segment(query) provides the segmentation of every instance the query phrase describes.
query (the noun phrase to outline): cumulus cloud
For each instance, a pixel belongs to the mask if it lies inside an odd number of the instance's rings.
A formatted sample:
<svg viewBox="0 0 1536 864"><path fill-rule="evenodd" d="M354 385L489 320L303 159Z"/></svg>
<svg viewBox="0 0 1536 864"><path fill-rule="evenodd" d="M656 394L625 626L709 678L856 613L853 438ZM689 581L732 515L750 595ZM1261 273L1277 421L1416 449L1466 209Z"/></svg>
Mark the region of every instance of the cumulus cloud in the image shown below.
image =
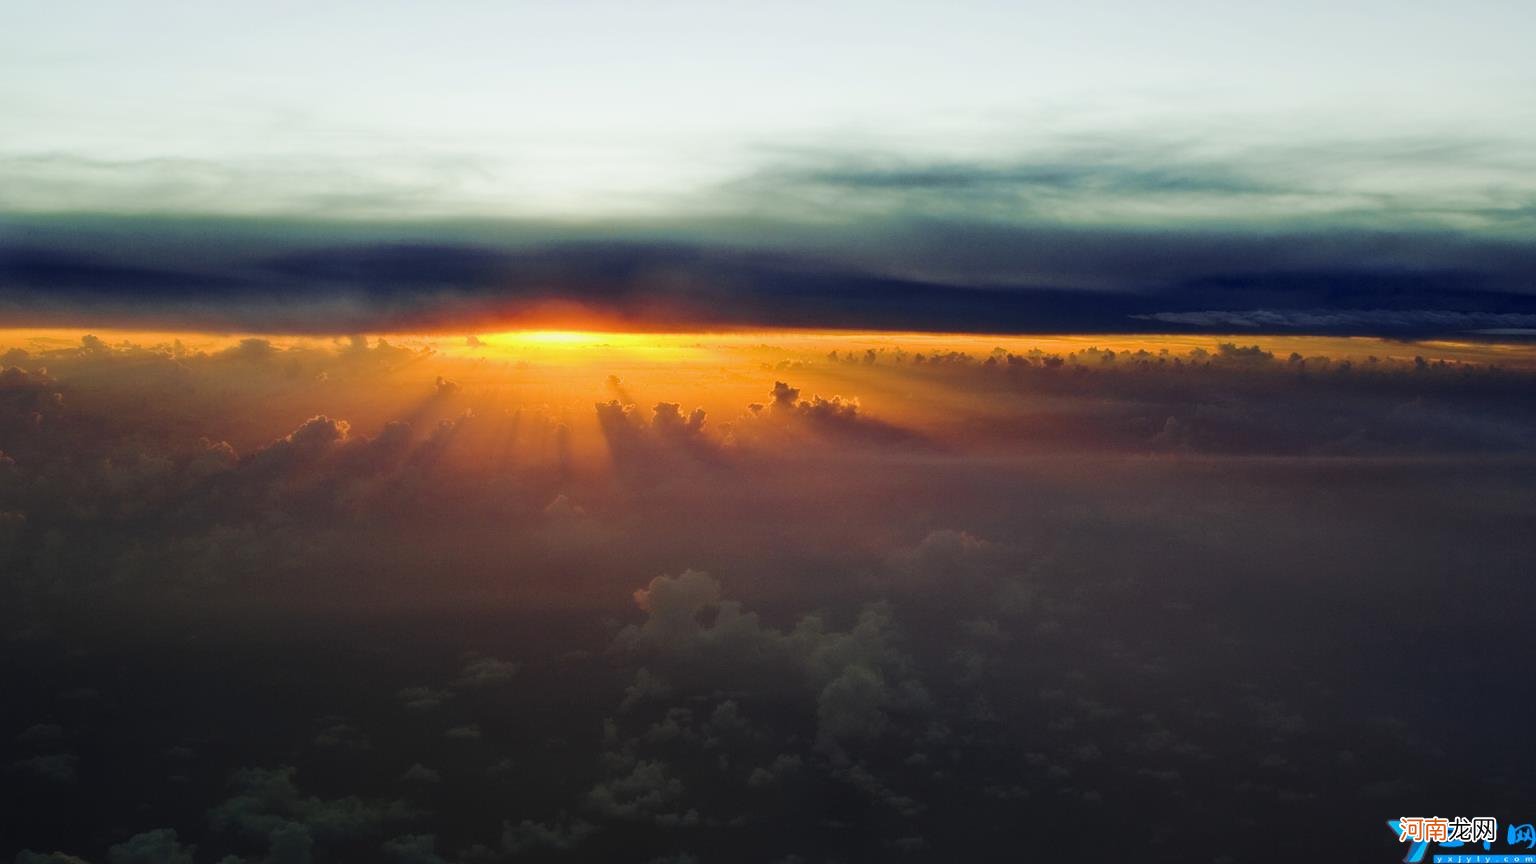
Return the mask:
<svg viewBox="0 0 1536 864"><path fill-rule="evenodd" d="M371 748L370 740L364 732L341 718L333 717L321 718L322 729L313 737L313 743L319 747L343 751L365 751Z"/></svg>
<svg viewBox="0 0 1536 864"><path fill-rule="evenodd" d="M778 782L785 777L799 772L803 766L803 761L799 755L782 753L773 758L772 762L767 765L754 767L748 778L748 785L756 787L766 786Z"/></svg>
<svg viewBox="0 0 1536 864"><path fill-rule="evenodd" d="M454 684L455 688L479 688L499 686L510 682L520 669L520 664L512 661L506 661L491 657L472 657L466 660L464 667Z"/></svg>
<svg viewBox="0 0 1536 864"><path fill-rule="evenodd" d="M886 573L891 585L902 590L918 592L937 598L972 595L1001 587L999 583L1017 574L1013 571L1024 565L1017 550L985 540L965 531L950 529L938 529L929 532L915 545L894 549L886 560ZM996 599L983 593L978 599L986 603Z"/></svg>
<svg viewBox="0 0 1536 864"><path fill-rule="evenodd" d="M482 733L480 726L477 724L467 724L449 728L445 733L445 737L453 740L468 741L476 741L481 739Z"/></svg>
<svg viewBox="0 0 1536 864"><path fill-rule="evenodd" d="M596 784L587 795L588 804L600 814L623 819L634 819L658 817L666 814L668 808L683 796L684 788L681 782L673 776L664 763L653 761L641 761L634 764L628 772Z"/></svg>
<svg viewBox="0 0 1536 864"><path fill-rule="evenodd" d="M634 594L637 604L647 616L643 623L626 627L615 637L614 650L646 657L673 670L667 680L687 680L693 688L729 687L743 680L789 680L806 689L804 696L814 698L820 745L839 756L844 741L874 738L883 729L888 707L921 705L926 697L920 684L911 676L909 659L898 649L890 609L876 604L862 611L849 631L830 631L822 618L808 615L788 632L764 626L756 613L744 610L740 602L722 599L720 584L714 577L699 571L687 571L675 577L659 576Z"/></svg>
<svg viewBox="0 0 1536 864"><path fill-rule="evenodd" d="M65 729L57 723L38 723L27 728L17 735L15 740L19 743L26 745L46 745L62 740L65 736Z"/></svg>
<svg viewBox="0 0 1536 864"><path fill-rule="evenodd" d="M16 855L15 864L91 864L84 859L59 852L45 854L23 849Z"/></svg>
<svg viewBox="0 0 1536 864"><path fill-rule="evenodd" d="M909 444L923 443L921 436L905 428L870 416L861 410L859 400L838 395L827 397L815 395L808 399L801 398L801 389L782 381L775 381L766 406L751 405L752 414L765 421L787 423L795 429L805 431L826 439L863 443Z"/></svg>
<svg viewBox="0 0 1536 864"><path fill-rule="evenodd" d="M335 419L322 415L317 415L300 424L294 431L259 451L253 457L255 463L264 467L271 466L275 470L284 470L294 463L301 464L317 461L347 440L350 433L350 423L344 420Z"/></svg>
<svg viewBox="0 0 1536 864"><path fill-rule="evenodd" d="M267 845L269 856L276 861L308 861L312 848L351 840L378 832L386 822L404 815L403 809L396 804L367 802L354 796L328 799L303 794L295 783L296 769L289 765L275 769L247 768L237 771L231 781L234 795L209 810L209 824L217 831L229 831Z"/></svg>
<svg viewBox="0 0 1536 864"><path fill-rule="evenodd" d="M706 467L717 464L722 456L721 444L705 430L706 413L701 407L685 413L679 403L659 402L653 408L649 419L643 419L634 404L627 404L615 399L595 405L598 425L616 467L630 477L665 475L697 467Z"/></svg>
<svg viewBox="0 0 1536 864"><path fill-rule="evenodd" d="M450 694L443 690L437 690L427 687L412 687L402 689L396 693L396 698L407 708L413 710L428 710L438 707L449 698Z"/></svg>
<svg viewBox="0 0 1536 864"><path fill-rule="evenodd" d="M632 683L625 688L624 699L620 706L623 711L643 702L665 698L672 693L672 686L644 666L636 671Z"/></svg>
<svg viewBox="0 0 1536 864"><path fill-rule="evenodd" d="M508 822L503 825L502 847L505 851L514 855L526 852L544 850L562 852L576 848L598 831L596 826L580 819L564 818L548 823L525 819L515 824Z"/></svg>
<svg viewBox="0 0 1536 864"><path fill-rule="evenodd" d="M885 680L879 671L862 665L852 665L845 668L824 687L817 700L818 732L825 744L832 747L838 741L875 738L884 729L887 719L884 710L891 699Z"/></svg>
<svg viewBox="0 0 1536 864"><path fill-rule="evenodd" d="M54 783L64 784L76 782L79 757L72 753L52 753L33 756L17 760L12 765L13 772Z"/></svg>
<svg viewBox="0 0 1536 864"><path fill-rule="evenodd" d="M420 763L414 763L400 776L400 780L407 783L434 784L441 782L442 776L439 771L425 766Z"/></svg>
<svg viewBox="0 0 1536 864"><path fill-rule="evenodd" d="M849 784L873 800L896 811L903 816L910 818L917 816L925 809L924 805L905 795L899 794L861 764L855 764L837 768L835 774L837 778Z"/></svg>
<svg viewBox="0 0 1536 864"><path fill-rule="evenodd" d="M181 844L174 829L158 829L138 834L126 841L112 846L109 851L109 864L194 864L195 847Z"/></svg>
<svg viewBox="0 0 1536 864"><path fill-rule="evenodd" d="M436 851L436 838L432 835L403 835L388 840L382 845L381 850L388 861L404 864L448 864Z"/></svg>

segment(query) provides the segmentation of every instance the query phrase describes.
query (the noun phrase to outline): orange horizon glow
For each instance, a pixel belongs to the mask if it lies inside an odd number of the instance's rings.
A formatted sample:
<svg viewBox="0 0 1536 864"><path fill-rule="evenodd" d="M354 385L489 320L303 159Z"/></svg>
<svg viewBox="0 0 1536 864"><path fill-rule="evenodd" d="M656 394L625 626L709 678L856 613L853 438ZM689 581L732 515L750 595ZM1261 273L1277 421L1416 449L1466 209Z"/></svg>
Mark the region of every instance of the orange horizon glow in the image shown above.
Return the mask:
<svg viewBox="0 0 1536 864"><path fill-rule="evenodd" d="M17 327L0 329L0 347L44 351L77 348L84 336L95 335L110 346L172 349L178 342L187 353L219 351L249 339L265 339L280 348L342 348L358 337L459 357L540 354L556 358L576 352L598 351L643 354L658 360L700 350L782 349L825 353L830 350L899 349L910 351L954 351L983 356L997 348L1021 354L1032 350L1066 354L1092 348L1117 351L1183 354L1197 348L1212 350L1221 343L1257 345L1283 359L1293 352L1308 356L1325 355L1339 360L1373 357L1410 361L1416 356L1449 361L1536 367L1536 343L1435 340L1406 341L1367 337L1243 334L996 334L818 329L646 330L536 328L461 332L372 332L358 336L105 327Z"/></svg>

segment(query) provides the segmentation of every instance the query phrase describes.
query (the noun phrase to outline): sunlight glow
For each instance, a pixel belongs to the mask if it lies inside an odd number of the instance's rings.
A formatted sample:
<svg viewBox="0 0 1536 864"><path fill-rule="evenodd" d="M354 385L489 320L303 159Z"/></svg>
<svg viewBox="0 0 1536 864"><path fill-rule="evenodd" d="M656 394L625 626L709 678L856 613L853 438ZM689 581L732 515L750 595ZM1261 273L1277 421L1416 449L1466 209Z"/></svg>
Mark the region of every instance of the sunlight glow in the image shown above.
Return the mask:
<svg viewBox="0 0 1536 864"><path fill-rule="evenodd" d="M503 334L498 337L498 341L521 342L542 345L565 345L588 344L601 341L602 334L587 333L576 331L531 331Z"/></svg>

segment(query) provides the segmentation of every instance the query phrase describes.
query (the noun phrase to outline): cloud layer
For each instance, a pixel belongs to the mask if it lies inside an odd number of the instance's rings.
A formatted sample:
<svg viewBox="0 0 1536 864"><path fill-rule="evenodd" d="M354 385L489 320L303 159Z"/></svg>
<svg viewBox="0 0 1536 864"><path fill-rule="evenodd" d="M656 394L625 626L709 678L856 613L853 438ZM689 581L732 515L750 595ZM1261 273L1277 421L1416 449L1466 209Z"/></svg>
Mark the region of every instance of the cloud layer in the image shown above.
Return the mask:
<svg viewBox="0 0 1536 864"><path fill-rule="evenodd" d="M296 217L281 209L261 216L26 213L7 215L0 236L0 311L11 325L103 324L322 333L562 326L661 329L774 327L1008 333L1233 331L1477 337L1478 331L1531 329L1536 271L1530 167L1492 143L1401 141L1263 147L1210 156L1189 145L1109 136L1035 148L1014 158L929 158L873 152L801 151L643 215L556 220L537 214L413 222L408 208L386 221ZM1444 173L1446 182L1403 186L1395 177Z"/></svg>
<svg viewBox="0 0 1536 864"><path fill-rule="evenodd" d="M186 343L36 335L0 354L0 685L5 690L1 844L27 862L312 863L350 859L465 864L551 860L982 860L1032 849L1047 855L1185 861L1194 846L1283 861L1325 846L1363 857L1393 849L1379 819L1449 787L1503 801L1529 795L1523 716L1465 711L1465 698L1534 695L1490 655L1524 663L1536 463L1536 376L1519 350L1344 340L1116 344L839 338L513 347L499 341L245 338ZM1428 679L1447 686L1447 700L1416 697Z"/></svg>

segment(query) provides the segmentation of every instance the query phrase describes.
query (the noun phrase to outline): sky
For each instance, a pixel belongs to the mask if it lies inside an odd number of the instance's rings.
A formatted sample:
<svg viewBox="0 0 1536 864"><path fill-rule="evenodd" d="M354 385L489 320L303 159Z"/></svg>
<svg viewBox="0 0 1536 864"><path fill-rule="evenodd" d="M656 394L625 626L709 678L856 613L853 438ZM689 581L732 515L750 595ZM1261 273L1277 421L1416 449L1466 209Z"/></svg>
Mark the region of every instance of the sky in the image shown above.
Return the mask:
<svg viewBox="0 0 1536 864"><path fill-rule="evenodd" d="M548 318L552 299L610 327L826 326L907 330L1317 332L1412 336L1532 330L1536 178L1536 68L1521 38L1536 22L1528 3L1320 3L1269 9L1213 3L1109 4L460 4L303 4L257 8L228 4L19 4L0 43L0 305L12 326L85 316L94 324L295 330L260 301L277 296L318 332L437 328L483 319ZM429 285L392 286L368 268L383 255L429 255L457 266ZM381 290L399 293L400 314L326 314ZM904 299L958 288L957 310L928 323L928 304ZM591 273L593 249L620 264ZM319 274L291 263L326 258ZM124 297L124 268L141 279Z"/></svg>
<svg viewBox="0 0 1536 864"><path fill-rule="evenodd" d="M1030 3L568 2L0 3L0 862L24 864L524 864L836 864L866 861L1388 862L1410 853L1386 820L1415 815L1497 819L1495 853L1525 852L1508 832L1536 814L1529 612L1536 595L1536 66L1532 2Z"/></svg>

